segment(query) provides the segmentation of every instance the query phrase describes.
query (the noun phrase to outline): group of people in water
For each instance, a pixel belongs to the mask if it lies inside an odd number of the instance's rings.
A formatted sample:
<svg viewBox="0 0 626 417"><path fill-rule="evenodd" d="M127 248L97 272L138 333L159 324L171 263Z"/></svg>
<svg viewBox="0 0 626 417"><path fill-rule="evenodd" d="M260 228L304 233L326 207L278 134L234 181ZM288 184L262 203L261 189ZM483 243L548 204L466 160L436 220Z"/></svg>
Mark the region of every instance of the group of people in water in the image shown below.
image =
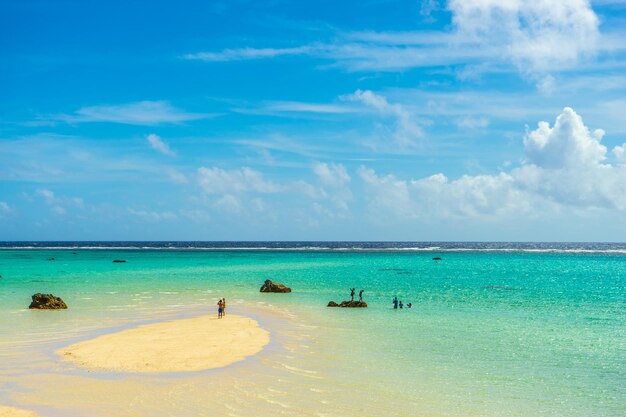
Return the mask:
<svg viewBox="0 0 626 417"><path fill-rule="evenodd" d="M393 307L395 309L403 309L406 305L406 308L412 308L413 304L410 302L405 305L404 303L395 296L392 301ZM350 291L351 301L354 302L355 295L356 293L356 289L351 287ZM364 291L362 288L359 292L359 302L363 302L363 295Z"/></svg>
<svg viewBox="0 0 626 417"><path fill-rule="evenodd" d="M226 302L225 298L223 298L219 300L217 304L218 308L218 319L224 318L226 306Z"/></svg>
<svg viewBox="0 0 626 417"><path fill-rule="evenodd" d="M403 302L396 297L394 297L392 301L394 310L399 308L403 310L404 306ZM412 308L413 304L410 302L406 304L407 309L408 308Z"/></svg>
<svg viewBox="0 0 626 417"><path fill-rule="evenodd" d="M225 298L221 298L217 303L218 309L218 318L220 319L225 316L226 302ZM392 301L393 307L395 309L404 309L405 304L395 296ZM356 292L356 288L350 288L351 301L354 301L355 296ZM362 288L359 292L359 301L362 302L363 300L363 295L364 291ZM413 304L410 302L406 304L406 308L412 308Z"/></svg>

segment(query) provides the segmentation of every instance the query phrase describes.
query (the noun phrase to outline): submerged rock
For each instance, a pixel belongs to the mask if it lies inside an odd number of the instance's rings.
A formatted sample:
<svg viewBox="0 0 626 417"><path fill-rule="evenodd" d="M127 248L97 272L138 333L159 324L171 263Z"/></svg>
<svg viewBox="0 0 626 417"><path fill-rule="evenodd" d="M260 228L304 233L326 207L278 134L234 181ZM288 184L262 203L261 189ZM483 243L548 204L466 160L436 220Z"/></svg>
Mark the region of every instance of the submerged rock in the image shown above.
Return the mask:
<svg viewBox="0 0 626 417"><path fill-rule="evenodd" d="M365 308L368 306L366 302L362 301L343 301L339 304L333 301L330 301L327 306L328 307L352 308Z"/></svg>
<svg viewBox="0 0 626 417"><path fill-rule="evenodd" d="M67 309L68 307L62 299L51 294L47 294L37 293L32 296L32 301L30 305L29 304L29 309Z"/></svg>
<svg viewBox="0 0 626 417"><path fill-rule="evenodd" d="M111 261L114 263L126 263L126 260L114 259L116 260Z"/></svg>
<svg viewBox="0 0 626 417"><path fill-rule="evenodd" d="M284 285L279 283L275 283L270 280L266 280L260 289L260 292L271 293L289 293L291 292L291 288L287 287Z"/></svg>

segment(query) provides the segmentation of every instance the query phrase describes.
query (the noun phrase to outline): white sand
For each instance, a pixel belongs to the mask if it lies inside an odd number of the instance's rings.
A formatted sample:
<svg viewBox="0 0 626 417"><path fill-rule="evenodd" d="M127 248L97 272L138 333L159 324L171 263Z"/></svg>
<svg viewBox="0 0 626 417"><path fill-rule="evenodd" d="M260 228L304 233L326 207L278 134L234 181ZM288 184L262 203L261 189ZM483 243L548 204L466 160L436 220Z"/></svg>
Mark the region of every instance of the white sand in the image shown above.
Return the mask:
<svg viewBox="0 0 626 417"><path fill-rule="evenodd" d="M269 341L269 333L259 327L257 322L249 318L228 314L223 320L208 316L149 324L112 334L108 334L61 349L56 352L65 359L72 361L78 365L90 369L146 373L179 372L197 371L227 366L259 352Z"/></svg>
<svg viewBox="0 0 626 417"><path fill-rule="evenodd" d="M0 405L0 417L37 417L39 415L31 411L5 406Z"/></svg>

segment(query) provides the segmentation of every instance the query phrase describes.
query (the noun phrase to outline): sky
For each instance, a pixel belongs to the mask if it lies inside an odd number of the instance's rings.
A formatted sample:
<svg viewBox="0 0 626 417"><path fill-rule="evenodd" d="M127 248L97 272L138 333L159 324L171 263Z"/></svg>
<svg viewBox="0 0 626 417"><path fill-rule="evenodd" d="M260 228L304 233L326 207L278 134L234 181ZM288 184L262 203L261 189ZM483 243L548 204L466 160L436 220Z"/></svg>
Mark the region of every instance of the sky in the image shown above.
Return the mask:
<svg viewBox="0 0 626 417"><path fill-rule="evenodd" d="M626 0L363 0L359 1L295 0L163 1L1 0L0 5L0 240L355 240L436 241L624 241L626 234Z"/></svg>

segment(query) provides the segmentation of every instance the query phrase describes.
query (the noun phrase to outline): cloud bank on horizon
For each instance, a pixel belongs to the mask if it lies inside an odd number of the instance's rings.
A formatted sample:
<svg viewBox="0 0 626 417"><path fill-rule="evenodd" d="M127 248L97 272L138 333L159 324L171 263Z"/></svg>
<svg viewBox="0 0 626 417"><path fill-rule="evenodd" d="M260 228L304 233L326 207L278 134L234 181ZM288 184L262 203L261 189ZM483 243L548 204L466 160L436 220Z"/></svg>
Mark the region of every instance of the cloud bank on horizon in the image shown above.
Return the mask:
<svg viewBox="0 0 626 417"><path fill-rule="evenodd" d="M0 53L13 66L4 68L0 149L0 222L3 240L606 240L623 240L626 230L626 36L623 27L626 9L621 1L422 0L333 5L325 2L192 2L183 7L156 10L149 37L139 35L135 28L139 5L119 17L119 32L103 40L104 27L89 19L117 14L110 5L58 5L49 24L33 26L48 11L35 4L2 4L4 31L14 42ZM64 26L65 18L79 23Z"/></svg>

